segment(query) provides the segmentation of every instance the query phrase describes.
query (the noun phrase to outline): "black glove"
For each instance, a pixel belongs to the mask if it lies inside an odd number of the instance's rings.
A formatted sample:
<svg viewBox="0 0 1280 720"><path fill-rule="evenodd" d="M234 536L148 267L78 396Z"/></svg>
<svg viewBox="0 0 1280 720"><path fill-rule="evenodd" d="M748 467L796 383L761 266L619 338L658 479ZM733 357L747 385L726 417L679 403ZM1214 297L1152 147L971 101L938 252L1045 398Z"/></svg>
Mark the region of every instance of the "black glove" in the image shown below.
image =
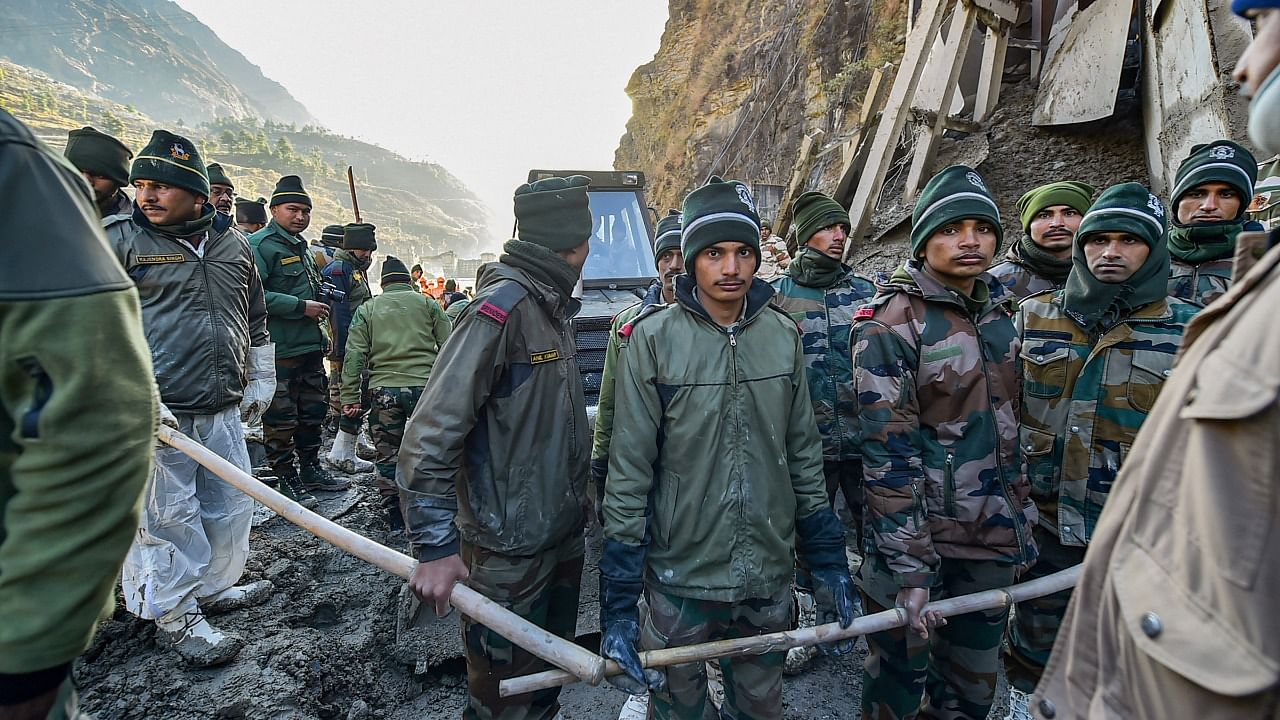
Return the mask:
<svg viewBox="0 0 1280 720"><path fill-rule="evenodd" d="M661 690L665 685L665 676L657 670L642 669L637 649L639 633L638 601L643 584L642 575L647 547L640 545L628 545L606 537L599 564L601 583L600 601L601 605L601 655L616 661L625 673L608 677L610 684L631 694L643 694L650 689Z"/></svg>
<svg viewBox="0 0 1280 720"><path fill-rule="evenodd" d="M845 535L843 526L831 508L823 508L818 512L797 521L797 549L815 582L815 599L818 610L818 625L838 621L842 628L847 628L861 612L845 554ZM825 655L842 655L853 651L855 642L852 638L823 644L818 647Z"/></svg>
<svg viewBox="0 0 1280 720"><path fill-rule="evenodd" d="M603 506L605 491L605 487L608 471L608 458L597 458L590 461L590 473L594 489L594 512L598 523L603 527Z"/></svg>

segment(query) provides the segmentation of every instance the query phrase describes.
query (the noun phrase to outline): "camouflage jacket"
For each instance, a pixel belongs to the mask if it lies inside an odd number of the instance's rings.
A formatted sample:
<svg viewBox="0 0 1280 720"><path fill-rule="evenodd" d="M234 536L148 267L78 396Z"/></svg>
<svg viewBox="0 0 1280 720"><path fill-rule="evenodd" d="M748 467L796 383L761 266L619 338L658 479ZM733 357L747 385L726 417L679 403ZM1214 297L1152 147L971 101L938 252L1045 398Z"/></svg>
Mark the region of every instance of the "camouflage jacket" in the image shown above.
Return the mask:
<svg viewBox="0 0 1280 720"><path fill-rule="evenodd" d="M800 328L805 359L807 382L819 433L823 442L824 461L852 460L860 457L857 398L853 390L851 333L854 313L876 294L875 285L843 265L841 271L821 286L813 284L808 277L789 274L772 283L775 289L774 304L790 316Z"/></svg>
<svg viewBox="0 0 1280 720"><path fill-rule="evenodd" d="M1020 361L1024 377L1020 438L1040 525L1059 536L1062 545L1085 546L1091 539L1097 520L1119 470L1174 363L1186 324L1200 308L1172 297L1140 308L1095 338L1064 314L1062 290L1026 298L1020 305L1016 322L1022 342Z"/></svg>
<svg viewBox="0 0 1280 720"><path fill-rule="evenodd" d="M1021 299L1047 291L1057 289L1062 286L1031 271L1028 267L1013 259L1006 259L1005 261L991 267L987 272L1010 293L1016 298Z"/></svg>
<svg viewBox="0 0 1280 720"><path fill-rule="evenodd" d="M872 302L855 315L854 381L860 404L868 517L867 548L882 554L900 587L927 587L933 582L941 557L1026 564L1034 561L1036 552L1030 531L1035 512L1018 453L1018 407L1020 396L1017 362L1020 343L1012 320L1011 297L990 275L979 276L977 293L989 295L974 313L961 298L913 262L898 271Z"/></svg>
<svg viewBox="0 0 1280 720"><path fill-rule="evenodd" d="M1169 285L1169 296L1204 307L1210 304L1228 290L1232 281L1233 259L1229 257L1224 259L1207 261L1196 265L1189 264L1176 258L1171 258Z"/></svg>

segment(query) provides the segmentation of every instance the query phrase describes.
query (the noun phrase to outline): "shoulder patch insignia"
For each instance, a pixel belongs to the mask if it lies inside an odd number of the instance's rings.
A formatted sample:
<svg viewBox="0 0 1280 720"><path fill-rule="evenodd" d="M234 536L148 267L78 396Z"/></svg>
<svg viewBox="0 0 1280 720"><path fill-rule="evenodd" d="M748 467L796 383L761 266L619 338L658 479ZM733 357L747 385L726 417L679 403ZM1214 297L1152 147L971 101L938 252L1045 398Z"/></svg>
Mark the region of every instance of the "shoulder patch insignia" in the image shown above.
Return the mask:
<svg viewBox="0 0 1280 720"><path fill-rule="evenodd" d="M854 321L874 318L875 312L875 307L865 306L858 309L853 316Z"/></svg>
<svg viewBox="0 0 1280 720"><path fill-rule="evenodd" d="M486 300L477 311L480 314L490 318L501 324L505 324L509 316L509 312Z"/></svg>
<svg viewBox="0 0 1280 720"><path fill-rule="evenodd" d="M186 260L182 254L164 254L162 255L139 255L134 258L135 262L140 265L155 264L182 263Z"/></svg>
<svg viewBox="0 0 1280 720"><path fill-rule="evenodd" d="M296 255L287 257L281 259L280 264L283 265L287 265L295 263L300 262L302 258Z"/></svg>
<svg viewBox="0 0 1280 720"><path fill-rule="evenodd" d="M553 349L551 350L531 353L530 358L531 364L540 364L559 360L561 356L559 350Z"/></svg>
<svg viewBox="0 0 1280 720"><path fill-rule="evenodd" d="M634 327L633 322L629 321L621 326L618 331L618 335L623 338L629 338L633 331Z"/></svg>

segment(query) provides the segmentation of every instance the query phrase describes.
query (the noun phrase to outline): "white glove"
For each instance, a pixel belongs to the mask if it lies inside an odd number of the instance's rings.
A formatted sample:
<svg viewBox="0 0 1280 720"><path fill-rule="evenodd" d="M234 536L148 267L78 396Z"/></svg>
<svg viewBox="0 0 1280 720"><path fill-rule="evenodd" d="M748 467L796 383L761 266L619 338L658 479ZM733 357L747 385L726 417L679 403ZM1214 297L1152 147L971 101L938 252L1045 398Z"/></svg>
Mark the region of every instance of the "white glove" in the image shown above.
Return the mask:
<svg viewBox="0 0 1280 720"><path fill-rule="evenodd" d="M180 429L178 421L176 417L163 402L158 403L159 409L159 420L160 424L168 426L176 430Z"/></svg>
<svg viewBox="0 0 1280 720"><path fill-rule="evenodd" d="M248 348L247 371L248 382L245 388L240 406L242 423L252 425L259 423L263 414L270 404L276 390L275 356L275 343Z"/></svg>

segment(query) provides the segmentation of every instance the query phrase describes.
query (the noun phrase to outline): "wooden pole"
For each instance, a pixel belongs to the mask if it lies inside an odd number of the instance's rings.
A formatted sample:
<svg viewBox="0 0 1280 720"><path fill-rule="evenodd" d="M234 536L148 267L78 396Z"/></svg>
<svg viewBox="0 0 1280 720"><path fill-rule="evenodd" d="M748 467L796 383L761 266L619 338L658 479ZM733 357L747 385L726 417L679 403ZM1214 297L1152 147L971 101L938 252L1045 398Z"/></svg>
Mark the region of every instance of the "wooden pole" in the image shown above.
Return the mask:
<svg viewBox="0 0 1280 720"><path fill-rule="evenodd" d="M999 98L1007 48L1007 26L1002 23L996 26L988 26L983 51L982 68L977 91L974 112L974 122L985 122L994 110Z"/></svg>
<svg viewBox="0 0 1280 720"><path fill-rule="evenodd" d="M644 652L640 653L641 664L648 668L707 661L718 658L762 654L845 639L905 626L907 622L905 609L896 608L857 618L848 628L841 629L837 622L808 628ZM928 604L926 609L940 612L944 617L948 617L997 608L1006 608L1016 603L1075 587L1081 569L1079 565L1050 575L1010 587L979 592ZM500 684L500 696L507 697L577 682L575 675L561 671L553 670L504 680ZM622 672L616 662L609 660L606 665L605 675L615 675Z"/></svg>
<svg viewBox="0 0 1280 720"><path fill-rule="evenodd" d="M873 70L861 108L857 126L854 132L846 141L842 149L842 165L836 189L832 197L842 204L846 201L854 184L862 172L865 165L869 143L867 139L874 136L888 87L885 79L889 65L887 64Z"/></svg>
<svg viewBox="0 0 1280 720"><path fill-rule="evenodd" d="M345 551L397 576L408 580L418 564L416 560L319 516L264 484L223 458L173 428L161 424L158 435L161 441L187 455L225 481L249 495L299 527ZM464 585L456 584L449 601L463 613L538 657L563 669L570 675L594 685L604 677L605 665L604 659L533 624Z"/></svg>
<svg viewBox="0 0 1280 720"><path fill-rule="evenodd" d="M812 166L814 157L814 152L825 135L825 130L815 129L804 137L798 154L798 158L791 177L779 203L779 210L774 221L773 231L778 236L785 237L793 215L793 203L796 196L802 192L804 181Z"/></svg>
<svg viewBox="0 0 1280 720"><path fill-rule="evenodd" d="M352 166L348 166L346 174L348 179L350 195L353 207L353 211L356 223L361 223L362 221L358 205L357 195L355 185Z"/></svg>

